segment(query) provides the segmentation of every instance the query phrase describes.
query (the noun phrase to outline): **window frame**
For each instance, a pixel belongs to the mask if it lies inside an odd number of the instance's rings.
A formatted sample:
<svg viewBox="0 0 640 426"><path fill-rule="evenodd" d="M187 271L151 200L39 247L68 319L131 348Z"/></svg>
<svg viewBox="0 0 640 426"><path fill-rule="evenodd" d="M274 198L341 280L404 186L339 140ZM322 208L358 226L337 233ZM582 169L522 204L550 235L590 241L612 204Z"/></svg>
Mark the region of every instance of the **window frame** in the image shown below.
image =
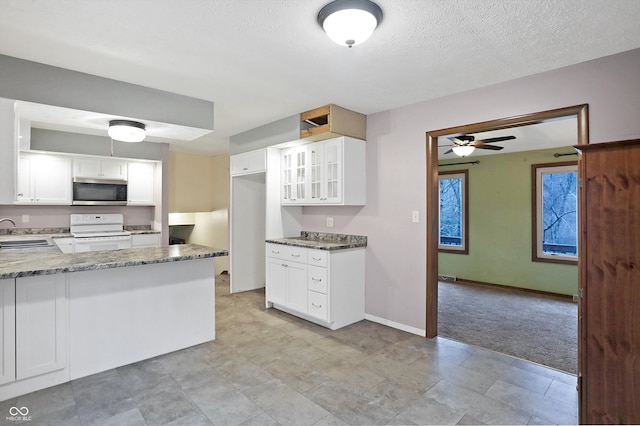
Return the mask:
<svg viewBox="0 0 640 426"><path fill-rule="evenodd" d="M438 252L441 253L460 254L469 255L469 189L469 169L461 169L459 170L439 171L438 174ZM460 248L456 248L446 245L440 245L440 195L440 178L448 175L459 175L462 179L462 183L461 187L463 192L462 197L462 245Z"/></svg>
<svg viewBox="0 0 640 426"><path fill-rule="evenodd" d="M566 162L562 162L535 164L531 164L531 174L532 218L532 261L537 262L578 265L579 225L579 213L578 211L579 203L576 199L576 256L544 254L542 250L542 213L540 210L542 207L542 190L538 192L538 188L542 189L541 177L545 170L570 171L576 172L576 186L578 186L578 161L570 161ZM576 198L578 195L578 188L576 188Z"/></svg>

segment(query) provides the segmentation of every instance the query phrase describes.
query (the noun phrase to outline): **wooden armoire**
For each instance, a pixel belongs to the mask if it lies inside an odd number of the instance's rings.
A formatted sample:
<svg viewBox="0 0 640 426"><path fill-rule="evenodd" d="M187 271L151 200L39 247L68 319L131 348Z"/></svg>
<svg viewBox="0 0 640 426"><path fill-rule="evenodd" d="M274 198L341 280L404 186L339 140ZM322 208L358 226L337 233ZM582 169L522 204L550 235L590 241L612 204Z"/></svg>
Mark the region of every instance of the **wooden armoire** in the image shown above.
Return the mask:
<svg viewBox="0 0 640 426"><path fill-rule="evenodd" d="M579 153L579 175L580 269L578 386L579 392L579 422L585 424L640 424L640 140L625 141L575 146Z"/></svg>

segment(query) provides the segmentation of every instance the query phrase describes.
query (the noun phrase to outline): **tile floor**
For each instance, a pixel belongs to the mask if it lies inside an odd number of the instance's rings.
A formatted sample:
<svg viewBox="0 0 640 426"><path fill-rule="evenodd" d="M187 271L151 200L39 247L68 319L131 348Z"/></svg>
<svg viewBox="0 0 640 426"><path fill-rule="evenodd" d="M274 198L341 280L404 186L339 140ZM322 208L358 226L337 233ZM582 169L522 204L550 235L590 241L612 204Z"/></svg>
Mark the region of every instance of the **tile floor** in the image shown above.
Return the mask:
<svg viewBox="0 0 640 426"><path fill-rule="evenodd" d="M379 424L402 425L425 424L577 424L577 395L574 376L472 346L441 338L427 339L364 320L341 330L331 331L272 309L264 310L264 292L259 290L230 296L224 275L217 284L217 337L216 341L101 373L0 403L0 424L18 423L5 420L10 407L29 407L32 425L241 425L304 425Z"/></svg>

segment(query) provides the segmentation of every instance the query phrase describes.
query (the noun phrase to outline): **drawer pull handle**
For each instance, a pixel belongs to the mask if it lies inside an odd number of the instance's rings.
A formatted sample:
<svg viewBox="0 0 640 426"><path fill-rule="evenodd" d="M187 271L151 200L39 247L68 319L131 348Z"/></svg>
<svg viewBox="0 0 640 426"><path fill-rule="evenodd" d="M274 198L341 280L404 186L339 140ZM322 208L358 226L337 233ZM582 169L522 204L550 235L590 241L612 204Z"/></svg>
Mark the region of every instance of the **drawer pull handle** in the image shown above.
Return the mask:
<svg viewBox="0 0 640 426"><path fill-rule="evenodd" d="M272 250L272 254L280 254L280 251L278 251Z"/></svg>
<svg viewBox="0 0 640 426"><path fill-rule="evenodd" d="M313 303L311 303L313 307L320 308L323 306L321 305L319 305L312 302Z"/></svg>
<svg viewBox="0 0 640 426"><path fill-rule="evenodd" d="M323 280L320 278L316 278L312 277L312 279L311 277L312 281L316 282L320 282Z"/></svg>
<svg viewBox="0 0 640 426"><path fill-rule="evenodd" d="M286 264L282 264L281 266L286 268L286 267L290 266Z"/></svg>
<svg viewBox="0 0 640 426"><path fill-rule="evenodd" d="M248 169L249 168L245 167L241 170L245 171L248 170Z"/></svg>
<svg viewBox="0 0 640 426"><path fill-rule="evenodd" d="M317 261L319 261L323 259L321 258L320 258L312 257L312 260Z"/></svg>
<svg viewBox="0 0 640 426"><path fill-rule="evenodd" d="M296 258L300 257L300 254L291 254L292 257L296 257Z"/></svg>

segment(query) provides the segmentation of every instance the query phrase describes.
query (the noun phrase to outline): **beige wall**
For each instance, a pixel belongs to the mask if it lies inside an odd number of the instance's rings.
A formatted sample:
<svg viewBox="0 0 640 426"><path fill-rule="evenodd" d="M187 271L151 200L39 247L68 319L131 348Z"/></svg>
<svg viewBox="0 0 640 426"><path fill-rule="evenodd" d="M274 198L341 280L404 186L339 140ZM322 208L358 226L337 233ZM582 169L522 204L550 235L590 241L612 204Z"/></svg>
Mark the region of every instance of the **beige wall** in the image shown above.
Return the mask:
<svg viewBox="0 0 640 426"><path fill-rule="evenodd" d="M199 244L228 250L229 246L228 235L229 171L229 155L225 154L213 156L209 156L178 152L170 152L169 165L169 213L192 213L194 225L190 233L187 233L187 243ZM228 257L220 257L215 260L217 274L229 269L228 264Z"/></svg>

